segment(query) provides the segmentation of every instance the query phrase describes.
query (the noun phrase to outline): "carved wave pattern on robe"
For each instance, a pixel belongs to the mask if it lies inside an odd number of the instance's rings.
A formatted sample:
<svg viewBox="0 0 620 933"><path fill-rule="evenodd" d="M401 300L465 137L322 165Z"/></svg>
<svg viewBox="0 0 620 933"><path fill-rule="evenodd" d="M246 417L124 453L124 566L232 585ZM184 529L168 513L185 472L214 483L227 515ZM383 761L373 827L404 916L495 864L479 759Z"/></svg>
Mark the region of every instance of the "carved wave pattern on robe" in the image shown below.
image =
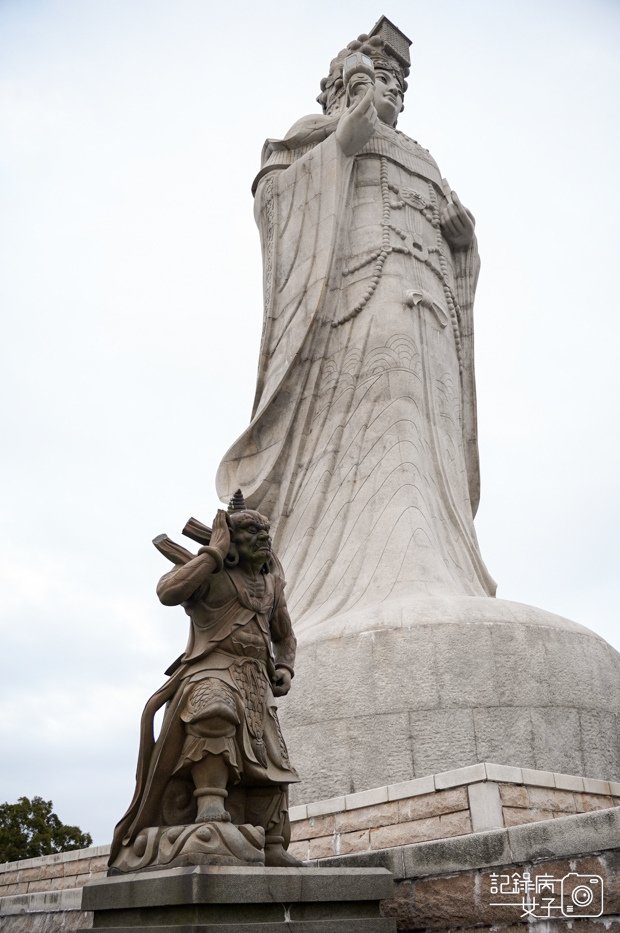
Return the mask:
<svg viewBox="0 0 620 933"><path fill-rule="evenodd" d="M427 595L463 594L484 595L490 580L480 558L471 521L460 447L461 425L456 416L460 390L458 374L447 369L432 374L428 343L434 340L437 326L433 319L415 318L416 339L401 333L389 338L384 345L369 349L349 347L325 360L300 456L304 469L290 487L279 547L286 556L287 574L294 583L288 596L290 608L303 627L328 615L351 610L371 596L374 603L387 600L406 589Z"/></svg>

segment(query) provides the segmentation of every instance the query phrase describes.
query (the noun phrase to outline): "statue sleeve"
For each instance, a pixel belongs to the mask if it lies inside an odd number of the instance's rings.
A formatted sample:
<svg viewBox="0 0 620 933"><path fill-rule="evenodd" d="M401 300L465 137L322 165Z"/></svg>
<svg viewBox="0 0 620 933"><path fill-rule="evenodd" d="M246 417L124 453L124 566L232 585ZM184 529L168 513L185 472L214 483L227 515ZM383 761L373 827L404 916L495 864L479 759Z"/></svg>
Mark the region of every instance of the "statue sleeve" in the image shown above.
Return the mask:
<svg viewBox="0 0 620 933"><path fill-rule="evenodd" d="M297 121L282 140L267 139L263 147L261 158L261 168L252 185L252 192L255 196L260 181L266 175L275 170L287 168L303 155L325 139L334 132L338 121L337 117L326 117L322 115L309 115Z"/></svg>
<svg viewBox="0 0 620 933"><path fill-rule="evenodd" d="M194 558L186 564L175 568L163 576L157 586L157 594L162 604L170 606L185 603L200 589L202 595L206 595L210 582L210 577L215 568L216 562L209 554L203 554Z"/></svg>
<svg viewBox="0 0 620 933"><path fill-rule="evenodd" d="M327 340L330 332L320 321L332 319L339 292L337 281L341 273L339 252L349 215L349 192L354 160L343 155L333 133L301 155L287 168L271 172L262 179L256 193L255 215L260 231L263 260L264 315L255 398L250 426L226 454L219 468L216 481L218 493L223 502L240 486L248 503L279 460L314 372L312 361L324 355L319 344ZM270 499L261 495L262 507L269 514Z"/></svg>
<svg viewBox="0 0 620 933"><path fill-rule="evenodd" d="M453 252L456 283L456 295L460 311L460 327L463 362L461 379L464 446L472 513L475 518L480 498L480 475L477 430L474 352L473 306L480 265L477 243L475 239L467 250Z"/></svg>

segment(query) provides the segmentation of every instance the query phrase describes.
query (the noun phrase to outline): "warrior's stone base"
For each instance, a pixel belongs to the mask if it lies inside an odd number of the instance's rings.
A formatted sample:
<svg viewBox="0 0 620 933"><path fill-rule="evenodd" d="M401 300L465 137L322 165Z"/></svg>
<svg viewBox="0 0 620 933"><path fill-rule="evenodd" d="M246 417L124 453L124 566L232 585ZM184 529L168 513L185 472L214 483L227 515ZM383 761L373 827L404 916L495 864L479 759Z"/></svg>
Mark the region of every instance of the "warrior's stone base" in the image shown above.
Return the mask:
<svg viewBox="0 0 620 933"><path fill-rule="evenodd" d="M214 930L242 933L271 933L310 930L314 933L396 933L395 920L381 918L379 902L393 894L394 885L391 873L382 868L327 869L323 868L235 868L205 866L192 868L178 868L125 877L116 877L92 882L83 889L82 908L94 912L93 929L104 928L120 933L145 933L154 929L203 931Z"/></svg>
<svg viewBox="0 0 620 933"><path fill-rule="evenodd" d="M205 822L191 825L168 827L148 827L141 831L131 844L122 846L109 871L110 875L142 871L148 871L185 866L209 865L228 866L261 866L265 864L265 833L263 829L249 824L237 826L229 822Z"/></svg>

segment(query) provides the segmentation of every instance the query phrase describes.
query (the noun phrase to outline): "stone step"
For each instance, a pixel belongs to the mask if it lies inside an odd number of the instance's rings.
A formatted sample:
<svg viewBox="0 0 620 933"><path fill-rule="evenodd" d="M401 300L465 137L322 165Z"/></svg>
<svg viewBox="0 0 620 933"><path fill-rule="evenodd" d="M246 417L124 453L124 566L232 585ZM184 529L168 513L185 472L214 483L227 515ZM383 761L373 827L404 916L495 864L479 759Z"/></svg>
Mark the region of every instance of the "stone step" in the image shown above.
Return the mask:
<svg viewBox="0 0 620 933"><path fill-rule="evenodd" d="M159 933L396 933L395 920L376 917L364 919L323 920L241 923L206 923L158 926L105 926L106 933ZM92 928L81 928L77 933L92 933Z"/></svg>
<svg viewBox="0 0 620 933"><path fill-rule="evenodd" d="M200 866L145 872L107 878L89 883L83 888L82 909L94 912L93 930L104 930L108 933L146 933L155 929L162 933L280 933L396 933L395 921L380 917L380 901L393 894L393 879L390 872L382 868L280 868Z"/></svg>

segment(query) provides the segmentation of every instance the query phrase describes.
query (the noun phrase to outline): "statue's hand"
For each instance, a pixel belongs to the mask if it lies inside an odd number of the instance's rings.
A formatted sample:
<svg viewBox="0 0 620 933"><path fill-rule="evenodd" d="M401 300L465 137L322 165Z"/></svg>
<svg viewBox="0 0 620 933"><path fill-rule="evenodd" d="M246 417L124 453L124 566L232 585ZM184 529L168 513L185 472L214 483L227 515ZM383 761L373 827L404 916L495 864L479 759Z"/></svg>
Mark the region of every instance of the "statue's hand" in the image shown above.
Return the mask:
<svg viewBox="0 0 620 933"><path fill-rule="evenodd" d="M218 551L223 559L227 556L230 546L230 530L228 525L226 511L219 509L213 523L210 546Z"/></svg>
<svg viewBox="0 0 620 933"><path fill-rule="evenodd" d="M278 668L276 671L272 688L275 697L287 695L291 687L292 675L286 668Z"/></svg>
<svg viewBox="0 0 620 933"><path fill-rule="evenodd" d="M374 102L374 85L370 84L362 97L346 110L340 119L335 133L337 141L345 155L352 156L358 153L373 135L378 121L378 117Z"/></svg>
<svg viewBox="0 0 620 933"><path fill-rule="evenodd" d="M441 219L441 227L444 235L451 247L457 250L467 249L473 241L474 237L475 220L471 212L461 204L456 192L451 192L452 201L446 206Z"/></svg>

